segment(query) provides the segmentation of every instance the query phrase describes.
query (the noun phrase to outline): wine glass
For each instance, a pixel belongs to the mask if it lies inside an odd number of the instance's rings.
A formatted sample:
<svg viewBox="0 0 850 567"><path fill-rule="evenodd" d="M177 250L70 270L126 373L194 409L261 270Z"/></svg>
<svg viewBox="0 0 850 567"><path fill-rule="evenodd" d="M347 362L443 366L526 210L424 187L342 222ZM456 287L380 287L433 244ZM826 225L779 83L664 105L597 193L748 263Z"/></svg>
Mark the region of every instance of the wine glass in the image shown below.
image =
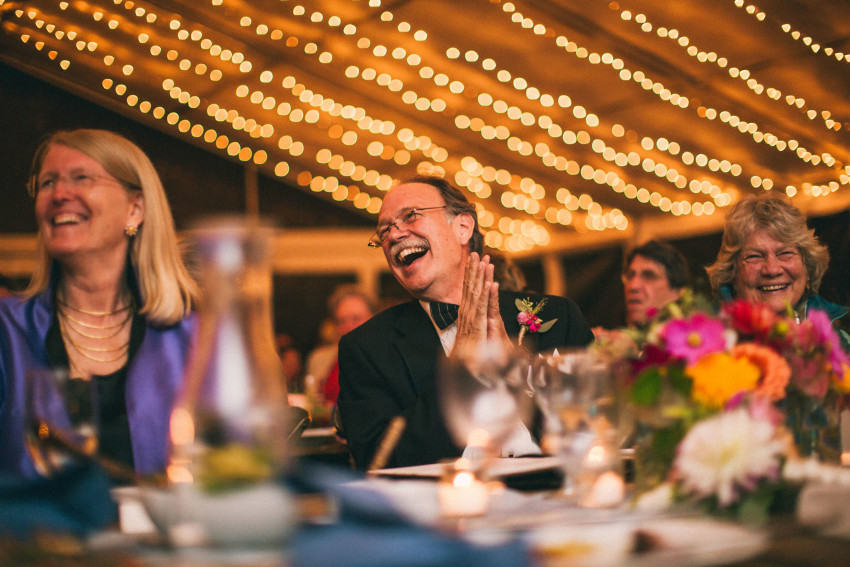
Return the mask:
<svg viewBox="0 0 850 567"><path fill-rule="evenodd" d="M38 473L44 476L51 476L80 458L92 458L98 450L97 414L98 405L96 388L92 381L79 378L70 378L67 369L57 368L51 369L41 368L27 371L25 381L25 445Z"/></svg>
<svg viewBox="0 0 850 567"><path fill-rule="evenodd" d="M525 351L506 350L503 344L485 341L460 353L453 353L439 371L437 378L438 391L445 422L456 443L465 448L464 457L478 463L479 474L486 465L487 458L502 454L503 444L509 440L519 448L531 446L522 442L514 443L516 438L532 440L524 422L531 413L533 402L527 382L530 365L530 358Z"/></svg>
<svg viewBox="0 0 850 567"><path fill-rule="evenodd" d="M619 409L614 374L611 363L587 349L572 349L567 351L540 358L535 362L531 383L535 390L535 398L544 415L546 450L560 456L565 474L563 496L573 503L580 504L586 501L598 476L608 471L619 476L619 445L622 436L619 426Z"/></svg>

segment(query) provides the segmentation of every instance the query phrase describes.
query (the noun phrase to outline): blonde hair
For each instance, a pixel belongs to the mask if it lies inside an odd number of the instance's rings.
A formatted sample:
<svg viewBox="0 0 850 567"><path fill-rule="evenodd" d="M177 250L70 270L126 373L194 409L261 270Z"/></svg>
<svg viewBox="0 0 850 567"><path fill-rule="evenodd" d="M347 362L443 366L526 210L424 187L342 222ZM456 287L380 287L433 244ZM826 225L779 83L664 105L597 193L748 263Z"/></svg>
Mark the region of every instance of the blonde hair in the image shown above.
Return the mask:
<svg viewBox="0 0 850 567"><path fill-rule="evenodd" d="M141 303L139 312L155 325L166 326L177 323L190 312L199 294L197 284L191 277L183 261L170 208L161 181L150 160L142 150L125 138L110 131L89 129L79 129L71 131L60 131L51 135L41 144L36 152L30 169L29 184L30 195L35 196L36 182L46 155L55 145L63 145L85 154L99 163L130 192L140 191L144 202L144 219L128 248L129 259L137 275ZM23 294L28 298L43 292L49 285L53 262L46 250L42 237L39 233L37 263L30 283Z"/></svg>
<svg viewBox="0 0 850 567"><path fill-rule="evenodd" d="M777 195L766 194L746 198L737 203L730 211L726 217L721 247L715 263L706 268L713 293L717 294L722 285L734 283L737 273L737 260L741 250L752 235L758 231L764 231L774 239L787 245L794 246L799 250L808 274L809 287L816 293L829 263L828 249L822 245L814 234L814 230L808 228L805 217L797 208L786 199Z"/></svg>

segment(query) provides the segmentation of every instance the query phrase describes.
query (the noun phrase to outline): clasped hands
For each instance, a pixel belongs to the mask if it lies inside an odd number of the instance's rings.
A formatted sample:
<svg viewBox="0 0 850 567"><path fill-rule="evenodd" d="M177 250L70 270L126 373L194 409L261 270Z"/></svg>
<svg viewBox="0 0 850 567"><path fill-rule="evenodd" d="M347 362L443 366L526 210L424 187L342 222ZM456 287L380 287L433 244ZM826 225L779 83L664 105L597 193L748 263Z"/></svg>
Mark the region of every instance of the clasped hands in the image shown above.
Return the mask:
<svg viewBox="0 0 850 567"><path fill-rule="evenodd" d="M488 255L481 257L473 251L468 257L465 269L462 298L459 306L457 322L458 329L452 355L457 356L477 350L485 344L500 349L507 354L513 350L513 346L508 336L500 314L498 290L500 285L494 279L494 267Z"/></svg>

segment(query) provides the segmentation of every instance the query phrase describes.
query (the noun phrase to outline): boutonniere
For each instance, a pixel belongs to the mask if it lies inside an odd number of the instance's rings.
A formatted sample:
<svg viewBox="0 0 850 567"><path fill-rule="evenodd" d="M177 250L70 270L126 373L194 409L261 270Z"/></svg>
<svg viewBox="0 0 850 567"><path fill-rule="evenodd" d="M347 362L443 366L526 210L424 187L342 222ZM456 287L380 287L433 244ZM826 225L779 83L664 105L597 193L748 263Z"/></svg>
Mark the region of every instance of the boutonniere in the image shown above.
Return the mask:
<svg viewBox="0 0 850 567"><path fill-rule="evenodd" d="M530 298L522 299L517 299L515 302L516 306L519 311L517 318L518 323L522 326L518 338L518 345L521 345L523 339L526 333L542 333L548 331L556 322L558 318L543 322L537 315L547 301L546 298L541 299L537 304L533 303Z"/></svg>

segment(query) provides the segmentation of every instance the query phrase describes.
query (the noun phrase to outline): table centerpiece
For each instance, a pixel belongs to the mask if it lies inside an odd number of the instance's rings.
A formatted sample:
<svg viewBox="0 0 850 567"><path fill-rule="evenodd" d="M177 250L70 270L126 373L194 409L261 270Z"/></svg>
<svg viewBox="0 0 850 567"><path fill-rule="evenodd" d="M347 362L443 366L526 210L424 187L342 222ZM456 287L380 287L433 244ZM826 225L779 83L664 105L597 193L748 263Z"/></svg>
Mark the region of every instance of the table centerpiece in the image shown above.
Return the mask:
<svg viewBox="0 0 850 567"><path fill-rule="evenodd" d="M766 306L736 300L723 305L718 314L712 312L707 303L687 292L680 300L660 310L646 328L605 333L598 337L594 348L618 361L622 373L621 388L635 419L635 503L642 508L663 508L679 502L694 502L712 512L757 521L766 517L792 485L800 481L800 474L783 474L784 469L799 471L802 459L815 459L822 464L840 462L839 414L850 399L850 365L832 323L824 312L811 310L804 321L797 321L792 312L778 315Z"/></svg>

